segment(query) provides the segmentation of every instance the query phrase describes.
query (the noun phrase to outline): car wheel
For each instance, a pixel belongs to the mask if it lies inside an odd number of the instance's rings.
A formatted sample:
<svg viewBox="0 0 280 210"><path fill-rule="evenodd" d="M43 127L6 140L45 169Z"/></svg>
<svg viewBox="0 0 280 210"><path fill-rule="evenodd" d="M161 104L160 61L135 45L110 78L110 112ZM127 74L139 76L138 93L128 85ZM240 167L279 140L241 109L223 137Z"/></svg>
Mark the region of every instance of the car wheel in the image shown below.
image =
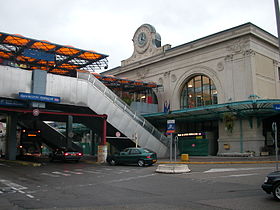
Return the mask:
<svg viewBox="0 0 280 210"><path fill-rule="evenodd" d="M108 161L109 165L113 166L117 165L117 162L113 159L111 159Z"/></svg>
<svg viewBox="0 0 280 210"><path fill-rule="evenodd" d="M138 163L137 161L138 166L143 167L145 166L145 164L144 160L140 159L139 161L138 159Z"/></svg>
<svg viewBox="0 0 280 210"><path fill-rule="evenodd" d="M280 183L277 183L275 187L273 189L273 193L274 197L278 200L280 200Z"/></svg>

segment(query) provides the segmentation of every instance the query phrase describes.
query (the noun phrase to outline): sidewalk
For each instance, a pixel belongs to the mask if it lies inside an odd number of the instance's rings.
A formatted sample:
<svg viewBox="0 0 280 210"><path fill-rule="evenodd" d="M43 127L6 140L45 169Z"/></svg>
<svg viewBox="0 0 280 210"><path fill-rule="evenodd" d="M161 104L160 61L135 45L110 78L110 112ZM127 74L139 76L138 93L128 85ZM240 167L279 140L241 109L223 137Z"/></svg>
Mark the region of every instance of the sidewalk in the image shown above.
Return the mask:
<svg viewBox="0 0 280 210"><path fill-rule="evenodd" d="M268 156L248 157L228 156L189 156L189 160L187 161L181 161L181 157L177 157L175 162L174 159L170 162L170 159L159 159L157 163L162 164L172 164L170 163L177 164L235 164L262 163L275 163L276 161L276 157L274 156Z"/></svg>

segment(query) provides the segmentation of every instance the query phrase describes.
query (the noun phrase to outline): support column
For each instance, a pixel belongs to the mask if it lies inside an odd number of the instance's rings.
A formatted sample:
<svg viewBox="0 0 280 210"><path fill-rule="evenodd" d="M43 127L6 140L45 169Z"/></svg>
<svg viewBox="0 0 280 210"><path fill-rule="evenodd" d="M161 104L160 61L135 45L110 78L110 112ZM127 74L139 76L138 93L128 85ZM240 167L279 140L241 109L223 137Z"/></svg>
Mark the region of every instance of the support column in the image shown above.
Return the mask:
<svg viewBox="0 0 280 210"><path fill-rule="evenodd" d="M98 147L98 157L97 159L98 163L104 163L106 162L107 154L107 146L106 142L107 130L107 116L103 118L102 127L103 127L102 132L101 142L99 146Z"/></svg>
<svg viewBox="0 0 280 210"><path fill-rule="evenodd" d="M101 145L106 145L106 141L107 129L107 123L106 119L108 118L103 118L103 130L102 134Z"/></svg>
<svg viewBox="0 0 280 210"><path fill-rule="evenodd" d="M16 160L16 156L17 148L16 149L17 143L17 138L16 140L17 132L17 114L15 113L13 113L7 116L7 125L6 132L7 136L6 147L6 156L5 154L6 159L11 160Z"/></svg>
<svg viewBox="0 0 280 210"><path fill-rule="evenodd" d="M73 116L69 115L67 119L66 128L66 132L67 148L71 148L72 146L73 130Z"/></svg>

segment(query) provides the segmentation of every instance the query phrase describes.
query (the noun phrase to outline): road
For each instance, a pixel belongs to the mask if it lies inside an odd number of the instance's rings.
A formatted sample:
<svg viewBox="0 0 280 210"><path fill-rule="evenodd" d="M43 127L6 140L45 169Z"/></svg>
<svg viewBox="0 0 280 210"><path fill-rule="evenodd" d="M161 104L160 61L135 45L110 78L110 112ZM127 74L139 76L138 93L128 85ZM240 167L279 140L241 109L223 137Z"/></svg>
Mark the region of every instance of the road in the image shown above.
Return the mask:
<svg viewBox="0 0 280 210"><path fill-rule="evenodd" d="M183 174L166 174L154 173L157 165L150 167L124 166L112 166L83 163L58 163L48 163L40 167L36 167L17 165L11 165L7 163L0 163L0 209L95 209L200 209L242 209L246 210L269 209L279 209L280 202L275 201L272 196L264 193L260 187L266 175L275 169L274 164L230 164L188 165L192 172Z"/></svg>

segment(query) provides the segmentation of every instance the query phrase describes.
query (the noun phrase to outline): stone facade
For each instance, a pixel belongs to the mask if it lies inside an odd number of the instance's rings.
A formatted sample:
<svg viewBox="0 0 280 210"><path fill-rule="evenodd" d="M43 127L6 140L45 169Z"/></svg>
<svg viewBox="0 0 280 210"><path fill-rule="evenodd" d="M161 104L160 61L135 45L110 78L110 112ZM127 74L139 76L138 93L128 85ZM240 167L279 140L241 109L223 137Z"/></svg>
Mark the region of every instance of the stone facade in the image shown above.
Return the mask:
<svg viewBox="0 0 280 210"><path fill-rule="evenodd" d="M278 43L277 38L251 23L247 23L242 25L175 47L171 48L171 45L160 46L159 43L155 44L155 40L159 41L160 37L152 26L145 24L139 27L136 31L133 38L134 50L133 54L129 59L122 61L121 66L107 71L103 73L120 77L126 77L130 79L139 79L149 82L155 82L163 86L155 91L158 99L158 112L162 112L164 108L164 102L169 101L171 110L181 110L180 101L181 93L183 87L190 78L195 75L207 75L214 83L218 93L218 104L249 100L251 96L255 96L261 99L280 99L279 75L278 68L279 64ZM228 152L229 150L224 150L224 145L230 142L230 151L236 152L255 151L257 154L264 143L264 138L261 132L262 125L250 127L245 119L243 123L237 119L235 130L230 135L225 132L223 122L219 122L219 152ZM143 43L139 42L139 34L144 31L146 34L145 50L138 50L143 48ZM240 123L243 131L242 139L244 148L240 148ZM254 122L258 119L253 119Z"/></svg>

